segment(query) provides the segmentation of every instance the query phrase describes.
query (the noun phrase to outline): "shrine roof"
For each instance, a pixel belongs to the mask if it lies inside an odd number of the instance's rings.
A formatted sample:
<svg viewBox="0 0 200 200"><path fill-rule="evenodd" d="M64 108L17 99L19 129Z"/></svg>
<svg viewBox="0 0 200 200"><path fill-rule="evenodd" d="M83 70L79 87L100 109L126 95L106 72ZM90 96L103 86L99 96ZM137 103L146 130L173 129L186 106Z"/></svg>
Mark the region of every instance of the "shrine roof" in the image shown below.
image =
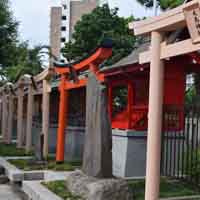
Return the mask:
<svg viewBox="0 0 200 200"><path fill-rule="evenodd" d="M121 60L114 64L110 66L104 66L101 70L101 72L105 72L111 70L116 69L120 67L124 67L128 65L131 65L139 63L139 54L149 49L150 44L151 43L147 42L140 45L140 46L136 48L126 57L121 59Z"/></svg>

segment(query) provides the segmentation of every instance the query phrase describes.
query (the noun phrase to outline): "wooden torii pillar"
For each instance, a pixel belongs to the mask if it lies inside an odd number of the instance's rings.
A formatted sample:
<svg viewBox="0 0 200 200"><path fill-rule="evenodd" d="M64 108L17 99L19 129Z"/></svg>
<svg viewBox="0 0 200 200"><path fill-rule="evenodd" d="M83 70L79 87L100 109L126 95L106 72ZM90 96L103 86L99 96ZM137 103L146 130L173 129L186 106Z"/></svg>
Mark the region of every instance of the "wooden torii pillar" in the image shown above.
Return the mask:
<svg viewBox="0 0 200 200"><path fill-rule="evenodd" d="M22 75L19 79L15 85L14 89L15 89L16 94L17 98L17 148L23 148L23 142L24 136L23 131L23 125L24 121L23 120L24 102L25 88L29 85L31 84L30 77L30 75Z"/></svg>
<svg viewBox="0 0 200 200"><path fill-rule="evenodd" d="M159 200L160 172L161 148L162 120L163 92L164 68L164 60L172 57L181 55L186 54L200 50L200 1L196 0L188 3L164 13L159 16L144 20L136 22L130 24L130 28L134 28L135 35L151 35L151 43L150 50L146 52L141 53L139 60L140 64L150 63L150 79L149 102L148 127L147 152L146 182L145 200ZM187 27L190 34L190 38L178 42L170 43L166 43L168 42L165 37L165 33L172 31L176 31L178 29L182 29Z"/></svg>
<svg viewBox="0 0 200 200"><path fill-rule="evenodd" d="M23 84L21 84L18 86L17 97L17 148L22 148L23 144L23 103L24 93L24 89Z"/></svg>
<svg viewBox="0 0 200 200"><path fill-rule="evenodd" d="M51 88L50 84L50 80L54 72L53 68L48 68L36 76L32 77L31 82L28 87L28 96L27 115L27 120L26 139L26 150L28 153L31 149L32 145L32 131L33 113L34 95L37 94L42 94L42 134L44 135L44 139L43 152L44 157L48 157L48 141L49 121L49 105ZM42 80L42 90L40 91L34 91L38 89L36 88L34 90L34 83L37 88L38 83L41 82Z"/></svg>
<svg viewBox="0 0 200 200"><path fill-rule="evenodd" d="M7 124L6 126L7 122L7 108L6 110L7 106L7 97L5 92L3 88L2 97L2 124L1 129L2 137L2 141L6 140L5 139L5 135Z"/></svg>
<svg viewBox="0 0 200 200"><path fill-rule="evenodd" d="M14 101L15 95L13 93L14 89L13 91L13 85L11 84L10 83L9 88L8 104L8 124L7 133L6 142L7 144L11 144L12 142L13 124L14 112Z"/></svg>
<svg viewBox="0 0 200 200"><path fill-rule="evenodd" d="M67 126L68 104L69 99L68 96L68 90L73 89L81 87L85 87L87 83L87 78L84 78L80 80L78 79L78 75L80 71L88 70L88 69L93 72L96 76L98 80L104 81L104 77L102 73L101 75L98 68L100 64L106 59L111 56L112 52L112 48L107 44L102 44L93 54L83 60L79 62L67 64L55 64L55 71L59 74L61 75L61 79L59 88L60 92L59 116L58 128L57 137L57 142L56 161L59 162L63 162L64 160L65 138L65 127ZM74 81L69 79L70 75L75 76L75 77Z"/></svg>
<svg viewBox="0 0 200 200"><path fill-rule="evenodd" d="M6 85L4 85L3 88L3 92L2 105L3 109L2 107L2 131L1 129L2 133L2 138L3 142L6 142L8 127L8 91Z"/></svg>
<svg viewBox="0 0 200 200"><path fill-rule="evenodd" d="M2 102L3 104L3 97L2 86L0 89L0 123L1 125L0 126L2 127L2 120L3 110L2 112L3 107ZM0 137L2 140L2 135ZM0 133L2 134L2 132ZM1 129L1 131L2 131L2 130Z"/></svg>
<svg viewBox="0 0 200 200"><path fill-rule="evenodd" d="M37 83L41 81L42 81L42 119L42 133L44 137L43 153L44 158L47 158L49 149L49 145L48 141L49 137L49 122L50 106L50 102L51 84L51 78L53 77L54 73L54 69L51 67L49 67L39 74L34 77L35 82Z"/></svg>
<svg viewBox="0 0 200 200"><path fill-rule="evenodd" d="M32 145L32 131L33 115L33 109L34 99L34 95L33 93L34 91L32 83L30 82L28 85L28 95L27 112L27 118L26 135L26 146L25 144L26 153L29 153L31 151Z"/></svg>

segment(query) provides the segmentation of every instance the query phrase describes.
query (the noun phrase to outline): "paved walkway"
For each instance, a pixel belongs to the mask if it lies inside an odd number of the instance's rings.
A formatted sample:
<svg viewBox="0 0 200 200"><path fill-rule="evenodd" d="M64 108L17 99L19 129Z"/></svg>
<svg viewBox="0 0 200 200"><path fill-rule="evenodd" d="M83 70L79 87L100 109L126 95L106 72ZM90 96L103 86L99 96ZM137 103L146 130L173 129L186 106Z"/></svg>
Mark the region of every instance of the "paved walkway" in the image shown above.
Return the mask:
<svg viewBox="0 0 200 200"><path fill-rule="evenodd" d="M4 186L4 184L0 184L0 200L26 200L26 199L23 194L16 189L15 189L9 185L5 184Z"/></svg>

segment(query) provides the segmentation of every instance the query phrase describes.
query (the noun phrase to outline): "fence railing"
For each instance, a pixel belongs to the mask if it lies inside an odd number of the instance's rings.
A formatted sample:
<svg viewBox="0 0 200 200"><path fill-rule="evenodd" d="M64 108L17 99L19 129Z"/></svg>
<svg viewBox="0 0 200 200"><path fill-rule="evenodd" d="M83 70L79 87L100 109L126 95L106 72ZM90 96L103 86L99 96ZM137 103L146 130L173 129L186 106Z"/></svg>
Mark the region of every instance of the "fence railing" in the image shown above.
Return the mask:
<svg viewBox="0 0 200 200"><path fill-rule="evenodd" d="M191 106L187 106L183 111L182 120L180 114L180 110L170 110L171 115L176 117L168 117L169 110L164 110L163 130L162 139L162 152L161 173L162 175L172 177L178 178L185 179L197 185L200 185L200 107ZM177 129L166 128L171 124L180 124ZM180 121L177 123L177 113L178 113Z"/></svg>

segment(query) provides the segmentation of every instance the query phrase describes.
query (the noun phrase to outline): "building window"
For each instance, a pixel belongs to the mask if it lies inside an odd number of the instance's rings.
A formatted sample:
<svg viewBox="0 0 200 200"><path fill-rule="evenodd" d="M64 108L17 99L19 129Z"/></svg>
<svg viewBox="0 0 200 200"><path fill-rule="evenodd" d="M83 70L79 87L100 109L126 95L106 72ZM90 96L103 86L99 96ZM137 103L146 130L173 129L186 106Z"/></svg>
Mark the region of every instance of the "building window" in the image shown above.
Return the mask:
<svg viewBox="0 0 200 200"><path fill-rule="evenodd" d="M68 18L66 16L62 16L62 20L66 20Z"/></svg>
<svg viewBox="0 0 200 200"><path fill-rule="evenodd" d="M63 5L63 7L66 11L67 8L67 5Z"/></svg>
<svg viewBox="0 0 200 200"><path fill-rule="evenodd" d="M61 31L66 31L66 27L64 26L62 26L61 29Z"/></svg>
<svg viewBox="0 0 200 200"><path fill-rule="evenodd" d="M61 42L64 42L62 43L66 42L66 38L62 37L64 38L61 38Z"/></svg>

